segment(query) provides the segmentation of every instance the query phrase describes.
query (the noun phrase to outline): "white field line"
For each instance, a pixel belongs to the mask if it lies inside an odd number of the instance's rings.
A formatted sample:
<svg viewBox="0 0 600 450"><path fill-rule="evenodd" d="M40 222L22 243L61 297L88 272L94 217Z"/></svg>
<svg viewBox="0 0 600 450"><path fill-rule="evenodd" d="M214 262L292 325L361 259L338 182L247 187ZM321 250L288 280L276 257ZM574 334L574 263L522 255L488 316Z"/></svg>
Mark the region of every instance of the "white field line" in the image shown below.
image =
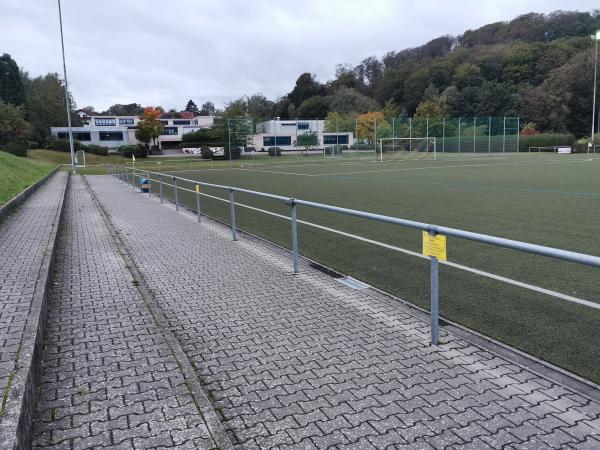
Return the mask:
<svg viewBox="0 0 600 450"><path fill-rule="evenodd" d="M426 167L399 168L393 169L369 170L362 171L315 174L298 173L281 171L277 171L253 169L239 168L236 170L265 173L282 174L287 175L313 177L321 177L375 173L380 173L404 171L424 170L428 170L452 168L475 167L501 166L510 165L523 165L546 164L553 164L576 163L594 161L590 157L589 159L572 161L559 161L553 160L529 162L510 162L502 163L480 164L471 164L453 165Z"/></svg>
<svg viewBox="0 0 600 450"><path fill-rule="evenodd" d="M600 310L600 304L587 300L565 294L555 291L484 271L448 261L438 260L439 264L445 265L509 284L527 289L567 301ZM353 234L345 232L321 225L298 219L296 222L312 227L357 240L402 253L423 259L428 259L430 258L420 253L389 244L384 243ZM241 203L233 202L238 206L266 214L286 220L291 221L291 217ZM229 200L216 196L200 192L200 195L218 200L229 204ZM188 189L179 187L179 190L187 191L191 193L195 193L195 191ZM164 183L164 185L173 186L172 184Z"/></svg>

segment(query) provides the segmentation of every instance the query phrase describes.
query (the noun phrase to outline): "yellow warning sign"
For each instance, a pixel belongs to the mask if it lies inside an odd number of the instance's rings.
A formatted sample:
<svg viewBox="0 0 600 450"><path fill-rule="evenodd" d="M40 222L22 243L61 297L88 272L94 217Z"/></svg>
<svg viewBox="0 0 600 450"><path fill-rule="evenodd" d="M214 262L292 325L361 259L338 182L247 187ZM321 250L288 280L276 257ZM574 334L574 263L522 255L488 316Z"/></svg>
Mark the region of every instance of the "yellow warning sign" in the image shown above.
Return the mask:
<svg viewBox="0 0 600 450"><path fill-rule="evenodd" d="M198 192L200 191L199 185L197 183L195 186L195 191Z"/></svg>
<svg viewBox="0 0 600 450"><path fill-rule="evenodd" d="M426 256L432 256L436 257L440 260L447 260L446 249L446 235L432 235L425 231L423 231L423 249L422 253Z"/></svg>

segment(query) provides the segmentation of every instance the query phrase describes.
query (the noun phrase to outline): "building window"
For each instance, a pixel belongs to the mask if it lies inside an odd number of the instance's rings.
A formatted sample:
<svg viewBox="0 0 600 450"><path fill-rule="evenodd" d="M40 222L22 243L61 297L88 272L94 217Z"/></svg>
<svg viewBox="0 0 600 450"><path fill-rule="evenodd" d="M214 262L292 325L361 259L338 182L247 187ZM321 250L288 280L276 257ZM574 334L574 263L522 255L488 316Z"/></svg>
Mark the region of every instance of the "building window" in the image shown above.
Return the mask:
<svg viewBox="0 0 600 450"><path fill-rule="evenodd" d="M160 120L160 123L163 125L168 125L168 120Z"/></svg>
<svg viewBox="0 0 600 450"><path fill-rule="evenodd" d="M190 125L190 120L173 120L173 125Z"/></svg>
<svg viewBox="0 0 600 450"><path fill-rule="evenodd" d="M122 125L133 125L134 123L134 119L132 118L120 118L119 120L119 124Z"/></svg>
<svg viewBox="0 0 600 450"><path fill-rule="evenodd" d="M290 123L286 123L282 122L281 125L282 126L294 126L297 124L294 122Z"/></svg>
<svg viewBox="0 0 600 450"><path fill-rule="evenodd" d="M99 140L102 141L122 141L123 139L123 132L99 132Z"/></svg>
<svg viewBox="0 0 600 450"><path fill-rule="evenodd" d="M91 133L89 132L73 132L73 136L74 140L83 141L91 141ZM69 133L67 132L58 132L57 134L57 138L60 139L69 139Z"/></svg>
<svg viewBox="0 0 600 450"><path fill-rule="evenodd" d="M305 122L299 122L297 125L297 129L300 130L308 130L309 128L309 123Z"/></svg>
<svg viewBox="0 0 600 450"><path fill-rule="evenodd" d="M164 127L162 131L161 130L161 135L178 135L178 128L176 127Z"/></svg>
<svg viewBox="0 0 600 450"><path fill-rule="evenodd" d="M98 126L116 126L116 119L112 118L96 118L95 121L95 125Z"/></svg>
<svg viewBox="0 0 600 450"><path fill-rule="evenodd" d="M268 147L269 146L291 146L291 136L264 136L263 139L263 145Z"/></svg>
<svg viewBox="0 0 600 450"><path fill-rule="evenodd" d="M346 133L342 135L324 135L323 137L323 141L324 145L334 145L338 144L343 145L347 145L349 142L349 137Z"/></svg>

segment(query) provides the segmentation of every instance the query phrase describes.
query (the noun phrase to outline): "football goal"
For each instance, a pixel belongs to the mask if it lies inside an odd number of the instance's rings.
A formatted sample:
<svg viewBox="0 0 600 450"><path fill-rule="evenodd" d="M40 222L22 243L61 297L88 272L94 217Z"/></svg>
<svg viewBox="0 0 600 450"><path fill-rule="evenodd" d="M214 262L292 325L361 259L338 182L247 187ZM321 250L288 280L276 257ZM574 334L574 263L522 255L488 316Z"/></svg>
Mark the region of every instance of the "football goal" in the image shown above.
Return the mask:
<svg viewBox="0 0 600 450"><path fill-rule="evenodd" d="M421 137L397 138L383 138L379 139L379 144L377 149L379 161L390 160L423 159L427 159L436 160L437 152L437 143L435 137Z"/></svg>

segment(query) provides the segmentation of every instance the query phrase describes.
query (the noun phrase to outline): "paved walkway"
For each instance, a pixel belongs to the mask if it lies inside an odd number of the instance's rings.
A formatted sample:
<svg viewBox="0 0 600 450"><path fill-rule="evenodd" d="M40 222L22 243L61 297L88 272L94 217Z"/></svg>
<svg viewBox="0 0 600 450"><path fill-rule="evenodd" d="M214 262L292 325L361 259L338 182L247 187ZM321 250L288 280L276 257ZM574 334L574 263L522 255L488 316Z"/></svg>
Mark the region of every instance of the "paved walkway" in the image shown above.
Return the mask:
<svg viewBox="0 0 600 450"><path fill-rule="evenodd" d="M242 236L239 242L231 242L228 228L207 220L199 226L193 214L174 211L173 207L142 195L108 177L89 177L90 183L167 318L171 328L203 380L234 442L240 448L504 448L600 448L600 405L500 357L452 335L445 336L446 345L429 347L429 324L410 315L405 307L371 290L354 291L322 273L301 265L302 274L292 275L289 255Z"/></svg>
<svg viewBox="0 0 600 450"><path fill-rule="evenodd" d="M4 415L5 401L11 394L11 387L7 386L14 375L18 357L21 353L21 345L25 328L29 317L35 292L43 290L43 286L39 286L42 267L55 222L57 221L67 176L66 172L59 172L54 175L5 221L0 224L0 390L4 395L2 406L2 415Z"/></svg>
<svg viewBox="0 0 600 450"><path fill-rule="evenodd" d="M34 447L65 448L159 448L169 447L210 449L217 447L202 416L189 392L177 361L150 313L99 211L81 177L73 176L67 197L64 222L58 250L54 286L50 294L49 309L38 410L34 422Z"/></svg>

